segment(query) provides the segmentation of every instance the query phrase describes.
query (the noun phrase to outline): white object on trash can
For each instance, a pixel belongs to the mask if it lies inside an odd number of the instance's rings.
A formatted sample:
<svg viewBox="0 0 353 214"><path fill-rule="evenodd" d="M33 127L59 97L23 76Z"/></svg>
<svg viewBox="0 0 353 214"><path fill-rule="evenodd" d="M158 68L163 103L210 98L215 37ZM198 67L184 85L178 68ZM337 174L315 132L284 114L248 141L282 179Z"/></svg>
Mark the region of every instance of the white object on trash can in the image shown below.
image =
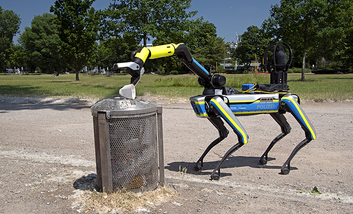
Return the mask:
<svg viewBox="0 0 353 214"><path fill-rule="evenodd" d="M135 86L132 84L128 84L130 85L126 85L119 90L119 94L124 97L131 99L135 99L136 95L136 93Z"/></svg>

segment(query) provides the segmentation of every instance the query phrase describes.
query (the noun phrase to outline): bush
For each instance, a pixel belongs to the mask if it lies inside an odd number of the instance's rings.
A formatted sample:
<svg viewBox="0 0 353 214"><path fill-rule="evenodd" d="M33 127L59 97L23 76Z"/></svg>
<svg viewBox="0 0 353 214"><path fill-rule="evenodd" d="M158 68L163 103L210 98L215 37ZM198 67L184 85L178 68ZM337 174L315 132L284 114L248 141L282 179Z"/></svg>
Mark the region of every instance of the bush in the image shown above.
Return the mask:
<svg viewBox="0 0 353 214"><path fill-rule="evenodd" d="M165 70L161 65L158 70L158 74L161 75L165 75Z"/></svg>
<svg viewBox="0 0 353 214"><path fill-rule="evenodd" d="M226 70L225 72L228 74L246 74L249 72L243 68L245 67L239 67L235 70L234 69L230 70Z"/></svg>
<svg viewBox="0 0 353 214"><path fill-rule="evenodd" d="M179 74L178 71L174 70L170 71L170 74L174 75L178 75Z"/></svg>
<svg viewBox="0 0 353 214"><path fill-rule="evenodd" d="M332 69L319 69L321 70L316 70L312 71L313 73L318 74L332 74L345 73L349 73L352 71L348 69L342 69L338 70Z"/></svg>
<svg viewBox="0 0 353 214"><path fill-rule="evenodd" d="M293 68L288 69L288 73L302 73L302 68L297 68L293 67ZM311 70L309 69L305 69L305 73L311 73Z"/></svg>
<svg viewBox="0 0 353 214"><path fill-rule="evenodd" d="M331 62L330 64L326 65L327 66L323 69L333 70L337 70L336 71L342 70L343 66L344 65L340 62Z"/></svg>
<svg viewBox="0 0 353 214"><path fill-rule="evenodd" d="M230 69L225 71L227 72L225 73L230 74L236 74L236 70L232 69Z"/></svg>
<svg viewBox="0 0 353 214"><path fill-rule="evenodd" d="M218 66L218 72L221 73L225 73L226 72L223 66Z"/></svg>

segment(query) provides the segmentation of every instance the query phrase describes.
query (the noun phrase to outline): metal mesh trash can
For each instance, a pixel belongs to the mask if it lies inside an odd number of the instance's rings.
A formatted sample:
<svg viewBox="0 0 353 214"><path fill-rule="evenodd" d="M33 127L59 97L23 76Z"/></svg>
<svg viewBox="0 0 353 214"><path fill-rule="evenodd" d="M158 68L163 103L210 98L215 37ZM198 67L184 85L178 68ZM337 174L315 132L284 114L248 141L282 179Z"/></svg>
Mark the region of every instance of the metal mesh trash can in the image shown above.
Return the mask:
<svg viewBox="0 0 353 214"><path fill-rule="evenodd" d="M93 117L96 159L97 179L96 188L101 191L108 192L112 192L118 190L125 190L137 192L142 191L147 191L155 189L159 184L164 186L164 170L162 132L162 107L157 106L152 102L148 100L139 98L133 100L131 99L116 97L117 98L105 99L99 101L91 107L91 112Z"/></svg>

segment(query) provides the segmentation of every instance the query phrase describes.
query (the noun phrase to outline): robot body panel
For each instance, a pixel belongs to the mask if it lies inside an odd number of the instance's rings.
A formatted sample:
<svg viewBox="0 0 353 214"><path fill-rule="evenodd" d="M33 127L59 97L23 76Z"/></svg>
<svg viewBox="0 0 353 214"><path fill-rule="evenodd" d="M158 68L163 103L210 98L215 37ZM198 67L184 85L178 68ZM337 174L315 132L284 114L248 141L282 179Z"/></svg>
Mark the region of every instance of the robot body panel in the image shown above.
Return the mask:
<svg viewBox="0 0 353 214"><path fill-rule="evenodd" d="M207 96L203 96L199 95L201 96L195 96L190 98L190 102L193 109L196 115L196 116L201 117L208 118L208 114L206 110L206 104L205 97Z"/></svg>
<svg viewBox="0 0 353 214"><path fill-rule="evenodd" d="M230 108L234 114L239 115L264 114L262 113L273 113L278 112L279 108L279 95L277 94L258 94L248 93L250 94L230 95L226 96Z"/></svg>
<svg viewBox="0 0 353 214"><path fill-rule="evenodd" d="M278 112L280 105L279 98L278 94L238 94L234 95L222 95L224 101L228 106L234 115L248 115L268 113L274 113ZM206 96L201 95L199 96L191 97L190 102L194 110L196 115L200 117L207 117L208 115L206 109L206 103L205 98Z"/></svg>

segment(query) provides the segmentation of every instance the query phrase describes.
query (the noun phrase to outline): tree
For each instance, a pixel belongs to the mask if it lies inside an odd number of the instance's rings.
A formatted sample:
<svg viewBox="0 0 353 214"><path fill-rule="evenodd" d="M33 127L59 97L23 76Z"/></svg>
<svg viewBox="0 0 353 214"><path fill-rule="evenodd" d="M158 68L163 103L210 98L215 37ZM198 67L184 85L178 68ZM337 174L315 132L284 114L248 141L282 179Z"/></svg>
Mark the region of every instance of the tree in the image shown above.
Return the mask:
<svg viewBox="0 0 353 214"><path fill-rule="evenodd" d="M238 59L238 60L240 64L244 64L246 68L247 67L250 66L252 60L255 60L255 54L258 56L262 56L264 55L264 51L267 46L269 42L267 38L266 40L264 36L264 31L260 29L256 26L251 26L247 28L247 29L240 37L241 41L239 43L237 48L233 51L232 56L234 58Z"/></svg>
<svg viewBox="0 0 353 214"><path fill-rule="evenodd" d="M263 38L270 42L271 41L275 42L278 41L277 33L278 31L278 27L276 21L271 17L267 18L269 19L264 20L261 26L261 29L263 33Z"/></svg>
<svg viewBox="0 0 353 214"><path fill-rule="evenodd" d="M76 72L76 80L79 81L79 72L89 60L91 55L93 53L98 35L99 21L99 16L91 5L95 0L56 0L53 6L50 7L50 11L57 15L58 24L60 25L59 32L60 39L62 40L62 54L66 59L68 63Z"/></svg>
<svg viewBox="0 0 353 214"><path fill-rule="evenodd" d="M335 61L336 64L349 65L349 60L350 56L349 51L352 45L350 36L353 25L353 18L352 14L353 8L353 2L349 0L281 0L281 4L273 6L270 11L271 17L275 22L273 25L276 30L276 34L278 38L290 44L293 49L294 62L299 61L297 57L299 52L301 56L302 72L302 80L305 81L305 67L308 61L311 63L315 63L324 58L331 61Z"/></svg>
<svg viewBox="0 0 353 214"><path fill-rule="evenodd" d="M280 5L276 4L277 5L272 6L270 12L273 19L278 27L277 36L283 41L291 44L292 48L296 51L300 51L302 54L302 75L301 80L305 82L305 72L306 56L310 47L315 47L320 40L316 37L321 27L324 22L325 12L327 12L327 7L326 0L281 0Z"/></svg>
<svg viewBox="0 0 353 214"><path fill-rule="evenodd" d="M13 44L12 44L9 50L9 57L8 61L11 66L12 67L16 67L18 68L23 67L27 65L28 57L28 53L21 45Z"/></svg>
<svg viewBox="0 0 353 214"><path fill-rule="evenodd" d="M183 31L185 30L185 20L195 15L196 11L189 12L185 11L190 7L191 0L113 0L108 9L103 12L105 18L103 22L104 28L103 35L115 36L116 37L122 34L132 36L139 44L143 39L143 45L147 46L147 39L150 37L158 39L164 39L164 41L167 37L170 42L178 42L177 40L181 39L183 35Z"/></svg>
<svg viewBox="0 0 353 214"><path fill-rule="evenodd" d="M64 59L60 52L62 43L59 34L59 30L60 26L57 24L56 16L48 13L44 13L41 17L40 15L34 17L31 23L31 27L26 27L24 32L20 37L19 42L26 51L27 51L28 57L27 65L33 70L38 67L43 71L47 72L60 71L66 68L66 64Z"/></svg>
<svg viewBox="0 0 353 214"><path fill-rule="evenodd" d="M9 51L8 49L10 48L13 41L13 38L18 32L21 21L19 16L11 10L3 10L1 6L0 7L0 71L4 70L6 66L6 61L8 60L9 56Z"/></svg>

